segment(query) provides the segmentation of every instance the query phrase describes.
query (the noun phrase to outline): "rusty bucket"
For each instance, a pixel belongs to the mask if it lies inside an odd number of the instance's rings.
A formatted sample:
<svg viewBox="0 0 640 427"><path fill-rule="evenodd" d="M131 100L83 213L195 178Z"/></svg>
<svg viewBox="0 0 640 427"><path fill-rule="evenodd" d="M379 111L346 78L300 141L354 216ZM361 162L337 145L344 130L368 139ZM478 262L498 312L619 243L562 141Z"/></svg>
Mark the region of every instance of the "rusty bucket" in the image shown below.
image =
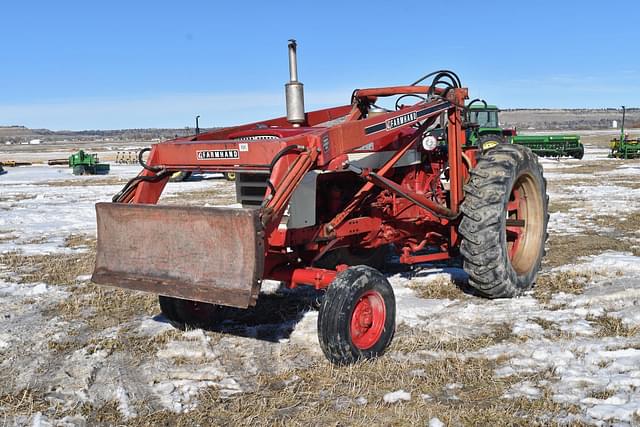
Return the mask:
<svg viewBox="0 0 640 427"><path fill-rule="evenodd" d="M260 287L264 264L264 236L257 209L164 206L114 203L97 203L96 207L97 219L97 251L95 268L91 280L96 283L157 293L162 295L243 308L255 304Z"/></svg>

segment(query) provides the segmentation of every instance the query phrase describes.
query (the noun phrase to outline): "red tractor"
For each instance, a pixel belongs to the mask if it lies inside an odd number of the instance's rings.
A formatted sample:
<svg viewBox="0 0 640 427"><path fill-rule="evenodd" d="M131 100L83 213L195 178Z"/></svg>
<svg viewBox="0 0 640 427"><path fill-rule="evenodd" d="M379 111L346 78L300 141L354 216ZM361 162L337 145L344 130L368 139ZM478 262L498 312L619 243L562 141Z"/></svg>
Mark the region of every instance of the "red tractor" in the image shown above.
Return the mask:
<svg viewBox="0 0 640 427"><path fill-rule="evenodd" d="M156 144L140 162L144 169L107 203L97 203L98 245L93 282L158 293L163 314L175 325L202 325L214 321L220 305L243 308L255 305L264 278L284 282L288 287L309 286L326 291L319 313L318 332L323 352L332 363L346 364L383 354L394 336L396 307L393 289L381 271L386 249L395 250L401 263L412 264L461 258L471 287L487 298L514 297L533 286L544 252L548 221L546 183L536 156L529 149L514 145L499 145L485 152L466 145L462 118L468 93L456 75L448 70L431 73L411 85L354 90L349 104L305 113L302 84L297 79L296 43L289 41L290 82L286 84L287 116L200 134ZM155 205L170 177L177 172L236 172L242 208L169 206ZM395 109L386 109L377 104L385 97L398 97ZM407 106L399 101L408 99L416 101ZM431 77L431 85L420 84Z"/></svg>

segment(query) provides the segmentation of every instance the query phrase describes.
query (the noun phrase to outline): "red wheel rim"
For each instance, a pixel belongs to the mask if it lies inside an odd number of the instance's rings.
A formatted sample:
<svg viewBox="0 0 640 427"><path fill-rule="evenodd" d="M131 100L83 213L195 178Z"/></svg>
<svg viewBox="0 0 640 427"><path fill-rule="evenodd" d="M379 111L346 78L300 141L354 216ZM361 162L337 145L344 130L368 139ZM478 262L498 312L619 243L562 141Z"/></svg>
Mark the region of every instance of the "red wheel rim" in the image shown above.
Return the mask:
<svg viewBox="0 0 640 427"><path fill-rule="evenodd" d="M511 194L510 200L507 204L507 220L506 224L507 240L507 247L509 259L513 261L515 255L521 245L523 238L526 224L527 200L519 189L514 188Z"/></svg>
<svg viewBox="0 0 640 427"><path fill-rule="evenodd" d="M364 293L356 303L351 316L351 338L353 343L358 349L363 350L371 348L380 338L384 329L386 317L386 309L383 298L379 292L369 290Z"/></svg>
<svg viewBox="0 0 640 427"><path fill-rule="evenodd" d="M506 206L506 221L505 228L508 258L514 271L519 275L528 274L538 263L544 243L545 208L539 185L531 174L523 174L515 182Z"/></svg>

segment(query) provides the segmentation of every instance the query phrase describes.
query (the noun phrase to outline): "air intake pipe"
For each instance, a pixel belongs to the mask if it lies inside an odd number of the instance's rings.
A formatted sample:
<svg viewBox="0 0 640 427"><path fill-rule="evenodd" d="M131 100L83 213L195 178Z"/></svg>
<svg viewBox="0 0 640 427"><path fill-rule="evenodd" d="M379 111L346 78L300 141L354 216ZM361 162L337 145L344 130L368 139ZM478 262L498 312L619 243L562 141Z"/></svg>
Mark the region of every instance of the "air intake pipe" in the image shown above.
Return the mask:
<svg viewBox="0 0 640 427"><path fill-rule="evenodd" d="M287 119L294 127L298 127L305 122L304 100L303 85L302 83L298 81L297 64L297 54L296 49L297 45L296 40L292 39L288 43L290 81L285 84L286 107L287 113Z"/></svg>

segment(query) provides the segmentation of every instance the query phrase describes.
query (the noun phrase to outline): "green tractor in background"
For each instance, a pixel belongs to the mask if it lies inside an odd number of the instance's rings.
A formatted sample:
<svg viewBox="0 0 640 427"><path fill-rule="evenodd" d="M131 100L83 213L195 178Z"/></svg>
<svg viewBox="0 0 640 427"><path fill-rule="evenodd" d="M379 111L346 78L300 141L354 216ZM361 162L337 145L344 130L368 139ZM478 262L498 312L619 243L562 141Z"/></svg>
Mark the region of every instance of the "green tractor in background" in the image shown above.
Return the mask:
<svg viewBox="0 0 640 427"><path fill-rule="evenodd" d="M613 158L630 159L640 157L640 141L638 138L634 139L630 139L624 130L626 110L625 106L622 106L623 116L622 120L620 138L616 138L612 139L610 144L611 152L609 157Z"/></svg>
<svg viewBox="0 0 640 427"><path fill-rule="evenodd" d="M539 156L546 157L561 157L570 156L581 160L584 155L584 147L580 141L580 135L517 135L516 129L504 129L500 127L499 118L499 110L497 106L487 104L484 100L476 99L467 105L467 144L481 147L484 151L498 144L509 143L526 146Z"/></svg>
<svg viewBox="0 0 640 427"><path fill-rule="evenodd" d="M467 104L467 115L466 119L467 125L467 133L466 138L468 146L478 146L485 150L504 143L511 143L512 137L516 135L515 129L504 129L500 127L498 114L499 110L496 105L489 105L484 100L476 99Z"/></svg>
<svg viewBox="0 0 640 427"><path fill-rule="evenodd" d="M110 170L109 164L104 163L100 163L97 154L92 154L86 153L82 149L68 157L68 164L70 168L73 168L73 175L101 175L108 174Z"/></svg>

